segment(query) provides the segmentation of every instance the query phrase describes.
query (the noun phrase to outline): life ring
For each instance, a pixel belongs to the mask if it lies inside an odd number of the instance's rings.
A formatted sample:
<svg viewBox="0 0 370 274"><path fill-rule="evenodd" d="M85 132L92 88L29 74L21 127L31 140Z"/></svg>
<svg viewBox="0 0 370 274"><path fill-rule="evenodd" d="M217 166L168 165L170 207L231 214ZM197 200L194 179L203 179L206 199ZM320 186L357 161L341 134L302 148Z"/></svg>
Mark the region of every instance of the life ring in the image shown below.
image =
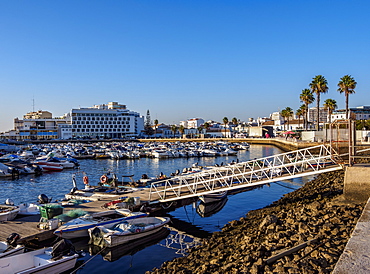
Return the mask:
<svg viewBox="0 0 370 274"><path fill-rule="evenodd" d="M108 179L109 178L105 175L102 175L100 179L101 183L106 183Z"/></svg>
<svg viewBox="0 0 370 274"><path fill-rule="evenodd" d="M83 182L86 186L87 185L89 184L89 180L87 176L84 176L83 178Z"/></svg>

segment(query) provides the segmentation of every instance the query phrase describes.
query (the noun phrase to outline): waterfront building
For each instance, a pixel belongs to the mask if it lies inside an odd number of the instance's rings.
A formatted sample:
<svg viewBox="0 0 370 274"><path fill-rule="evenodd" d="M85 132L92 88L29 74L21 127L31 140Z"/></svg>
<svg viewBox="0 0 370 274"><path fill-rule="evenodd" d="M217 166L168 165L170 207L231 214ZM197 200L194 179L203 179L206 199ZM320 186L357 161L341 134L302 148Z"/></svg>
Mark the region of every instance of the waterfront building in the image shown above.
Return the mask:
<svg viewBox="0 0 370 274"><path fill-rule="evenodd" d="M1 137L4 139L27 140L47 140L60 138L58 136L58 129L60 125L64 125L68 123L65 116L59 117L52 117L52 112L40 110L35 112L30 112L24 115L23 119L15 118L14 121L14 129L4 133L3 132Z"/></svg>
<svg viewBox="0 0 370 274"><path fill-rule="evenodd" d="M189 119L185 121L182 121L181 120L180 125L184 126L184 128L193 129L191 128L196 129L199 127L204 124L204 120L200 118L191 118L193 119Z"/></svg>
<svg viewBox="0 0 370 274"><path fill-rule="evenodd" d="M70 121L72 134L72 138L123 138L138 137L144 128L144 117L138 113L127 109L125 105L118 104L117 102L109 102L108 104L94 105L93 107L87 108L72 109L69 114L66 115Z"/></svg>
<svg viewBox="0 0 370 274"><path fill-rule="evenodd" d="M356 108L350 108L349 111L349 117L356 120L366 120L370 119L370 106L360 106ZM331 117L331 121L337 120L346 119L346 111L345 109L342 109L333 111Z"/></svg>

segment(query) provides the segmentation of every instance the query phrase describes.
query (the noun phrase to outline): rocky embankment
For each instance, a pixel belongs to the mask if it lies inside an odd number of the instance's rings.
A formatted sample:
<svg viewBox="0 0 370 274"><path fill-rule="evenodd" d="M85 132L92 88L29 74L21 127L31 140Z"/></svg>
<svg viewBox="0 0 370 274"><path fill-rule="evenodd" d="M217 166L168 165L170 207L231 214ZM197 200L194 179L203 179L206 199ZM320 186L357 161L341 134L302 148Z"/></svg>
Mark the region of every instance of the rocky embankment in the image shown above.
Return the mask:
<svg viewBox="0 0 370 274"><path fill-rule="evenodd" d="M220 232L215 232L210 238L203 241L202 245L192 249L188 256L175 259L164 263L160 269L153 269L152 273L290 273L331 273L343 250L362 212L364 204L342 204L336 201L343 191L344 171L320 174L315 180L307 183L299 189L286 195L278 201L265 208L249 212L246 217L231 222L223 227ZM275 255L285 255L280 258Z"/></svg>

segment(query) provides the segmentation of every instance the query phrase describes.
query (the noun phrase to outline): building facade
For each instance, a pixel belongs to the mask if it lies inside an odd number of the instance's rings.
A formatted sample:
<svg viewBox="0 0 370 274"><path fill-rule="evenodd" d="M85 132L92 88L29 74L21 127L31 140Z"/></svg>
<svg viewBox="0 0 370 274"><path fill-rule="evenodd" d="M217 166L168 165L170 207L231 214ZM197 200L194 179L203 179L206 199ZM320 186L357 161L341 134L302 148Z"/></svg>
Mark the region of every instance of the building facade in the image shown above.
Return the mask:
<svg viewBox="0 0 370 274"><path fill-rule="evenodd" d="M138 113L127 109L125 105L121 105L116 102L109 102L108 104L96 105L90 108L86 108L72 109L67 118L70 119L72 138L84 138L88 137L93 138L125 138L138 136L144 128L144 117Z"/></svg>

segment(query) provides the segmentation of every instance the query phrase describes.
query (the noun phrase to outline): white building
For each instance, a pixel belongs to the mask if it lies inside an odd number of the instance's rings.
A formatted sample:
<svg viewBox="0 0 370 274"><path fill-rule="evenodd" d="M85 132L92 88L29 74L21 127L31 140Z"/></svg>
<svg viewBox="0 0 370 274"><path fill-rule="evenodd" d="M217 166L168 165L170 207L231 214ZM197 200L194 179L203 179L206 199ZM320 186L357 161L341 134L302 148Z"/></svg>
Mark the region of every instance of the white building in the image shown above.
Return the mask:
<svg viewBox="0 0 370 274"><path fill-rule="evenodd" d="M202 125L204 124L204 120L200 118L191 118L193 119L189 119L186 121L182 121L181 120L180 125L184 126L184 128L188 128L189 129L193 128L196 129Z"/></svg>
<svg viewBox="0 0 370 274"><path fill-rule="evenodd" d="M138 136L144 128L144 117L138 113L127 109L125 105L121 105L116 102L109 102L108 104L96 105L90 108L86 108L72 109L68 116L69 119L72 126L72 137L110 138L122 138Z"/></svg>
<svg viewBox="0 0 370 274"><path fill-rule="evenodd" d="M370 119L370 106L359 106L361 107L354 108L350 108L349 111L349 117L350 117L356 120L366 120ZM345 109L341 109L341 110L334 110L331 116L331 121L338 120L346 119L346 110Z"/></svg>

